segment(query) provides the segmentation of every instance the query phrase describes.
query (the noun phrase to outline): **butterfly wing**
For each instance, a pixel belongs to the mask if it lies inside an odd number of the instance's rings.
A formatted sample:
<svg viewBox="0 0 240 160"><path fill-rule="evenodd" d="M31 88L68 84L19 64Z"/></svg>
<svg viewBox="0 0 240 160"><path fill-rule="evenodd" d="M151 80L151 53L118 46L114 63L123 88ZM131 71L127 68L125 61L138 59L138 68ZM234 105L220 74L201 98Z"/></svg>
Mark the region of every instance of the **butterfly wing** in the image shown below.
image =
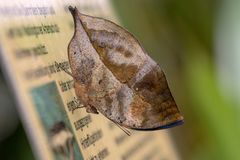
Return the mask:
<svg viewBox="0 0 240 160"><path fill-rule="evenodd" d="M133 35L121 27L110 21L100 18L93 17L81 14L80 13L80 18L87 33L89 37L91 42L98 53L102 61L105 65L121 83L128 84L131 80L143 66L147 59L147 55L139 43Z"/></svg>
<svg viewBox="0 0 240 160"><path fill-rule="evenodd" d="M86 32L92 45L99 56L99 58L102 62L102 67L97 70L93 78L98 80L92 80L91 88L92 92L88 91L89 103L109 119L128 128L143 130L150 130L168 128L183 122L183 117L181 116L169 89L165 76L159 65L150 58L133 35L121 27L107 20L89 16L77 12L82 25Z"/></svg>
<svg viewBox="0 0 240 160"><path fill-rule="evenodd" d="M160 67L156 65L146 72L143 71L141 78L135 78L137 79L132 87L136 94L138 98L134 101L130 107L133 115L136 114L136 118L141 119L141 124L137 129L147 129L145 130L162 129L172 127L179 124L183 124L183 118L180 113L178 109L170 91L164 74ZM143 109L140 110L139 107L141 104Z"/></svg>

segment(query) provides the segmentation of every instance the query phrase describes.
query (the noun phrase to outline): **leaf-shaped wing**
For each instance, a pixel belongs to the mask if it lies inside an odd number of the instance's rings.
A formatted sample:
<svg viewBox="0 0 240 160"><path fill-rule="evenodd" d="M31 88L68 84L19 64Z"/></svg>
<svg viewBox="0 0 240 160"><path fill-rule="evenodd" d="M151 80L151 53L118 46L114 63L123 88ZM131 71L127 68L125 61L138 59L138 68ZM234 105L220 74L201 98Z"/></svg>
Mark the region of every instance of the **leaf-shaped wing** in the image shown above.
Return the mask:
<svg viewBox="0 0 240 160"><path fill-rule="evenodd" d="M69 46L69 56L70 63L73 73L77 74L75 88L77 96L87 105L94 107L105 116L111 120L126 127L134 129L150 130L168 128L183 122L183 117L181 116L169 89L165 76L159 65L148 56L134 36L121 27L107 20L80 14L77 9L71 8L75 21L75 34ZM81 50L77 57L73 56L74 50ZM89 81L82 83L81 79L86 79L87 76ZM92 72L90 78L86 73ZM95 65L89 66L91 62ZM75 67L80 64L80 67Z"/></svg>

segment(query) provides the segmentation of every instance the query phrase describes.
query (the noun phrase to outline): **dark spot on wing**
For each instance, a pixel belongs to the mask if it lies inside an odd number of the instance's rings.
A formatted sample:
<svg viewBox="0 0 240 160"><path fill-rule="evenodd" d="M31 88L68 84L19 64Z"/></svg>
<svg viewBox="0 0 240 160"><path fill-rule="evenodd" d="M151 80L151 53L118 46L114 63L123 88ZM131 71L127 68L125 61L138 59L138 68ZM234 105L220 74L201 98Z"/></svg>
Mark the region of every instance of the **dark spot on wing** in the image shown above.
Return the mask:
<svg viewBox="0 0 240 160"><path fill-rule="evenodd" d="M102 80L100 80L99 79L98 84L101 84L102 82Z"/></svg>

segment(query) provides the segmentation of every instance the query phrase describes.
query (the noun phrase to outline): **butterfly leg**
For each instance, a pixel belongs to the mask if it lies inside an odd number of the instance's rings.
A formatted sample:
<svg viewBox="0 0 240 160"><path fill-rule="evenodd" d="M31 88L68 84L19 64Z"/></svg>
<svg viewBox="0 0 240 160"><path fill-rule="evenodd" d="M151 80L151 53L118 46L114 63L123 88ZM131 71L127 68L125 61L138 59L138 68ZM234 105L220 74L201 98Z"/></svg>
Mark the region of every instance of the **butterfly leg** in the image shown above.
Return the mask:
<svg viewBox="0 0 240 160"><path fill-rule="evenodd" d="M86 112L89 113L98 114L98 111L97 110L94 106L88 105L86 107Z"/></svg>
<svg viewBox="0 0 240 160"><path fill-rule="evenodd" d="M126 128L120 124L116 122L114 122L117 126L118 127L129 136L131 135L131 132Z"/></svg>

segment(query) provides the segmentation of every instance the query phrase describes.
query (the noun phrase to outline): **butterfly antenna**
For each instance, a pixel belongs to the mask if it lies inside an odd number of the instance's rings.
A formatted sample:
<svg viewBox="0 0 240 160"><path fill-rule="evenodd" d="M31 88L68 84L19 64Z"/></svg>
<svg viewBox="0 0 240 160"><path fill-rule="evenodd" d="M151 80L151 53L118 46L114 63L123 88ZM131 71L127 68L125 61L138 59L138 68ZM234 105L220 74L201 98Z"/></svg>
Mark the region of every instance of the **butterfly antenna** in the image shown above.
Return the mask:
<svg viewBox="0 0 240 160"><path fill-rule="evenodd" d="M70 72L64 68L60 65L58 65L60 64L55 61L55 64L57 64L57 66L63 70L63 71L69 75L74 78L74 77L71 72Z"/></svg>
<svg viewBox="0 0 240 160"><path fill-rule="evenodd" d="M123 127L116 122L114 122L119 128L129 136L131 135L131 132L127 129L124 127Z"/></svg>

